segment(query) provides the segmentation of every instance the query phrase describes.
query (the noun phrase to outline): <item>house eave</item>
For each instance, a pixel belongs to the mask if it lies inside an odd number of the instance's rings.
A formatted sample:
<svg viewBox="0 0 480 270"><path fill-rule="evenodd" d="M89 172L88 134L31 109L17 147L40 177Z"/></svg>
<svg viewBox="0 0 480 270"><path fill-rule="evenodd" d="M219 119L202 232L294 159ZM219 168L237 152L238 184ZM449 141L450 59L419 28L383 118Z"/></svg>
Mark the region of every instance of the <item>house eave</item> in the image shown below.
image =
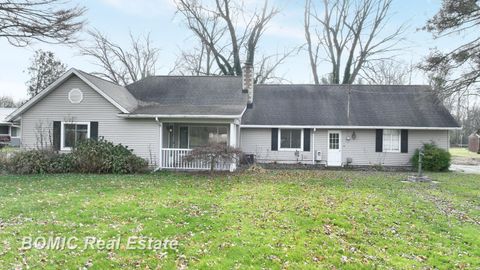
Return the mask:
<svg viewBox="0 0 480 270"><path fill-rule="evenodd" d="M96 86L87 79L75 69L71 68L70 70L66 71L63 75L50 85L35 96L29 100L5 118L6 121L10 121L15 120L23 113L33 106L50 92L64 82L73 75L77 76L79 78L103 97L113 105L117 108L124 113L129 113L129 111L122 106Z"/></svg>
<svg viewBox="0 0 480 270"><path fill-rule="evenodd" d="M199 115L177 114L116 114L120 117L125 118L150 118L154 119L163 118L176 118L183 119L187 118L194 119L236 119L240 118L243 114L235 115Z"/></svg>
<svg viewBox="0 0 480 270"><path fill-rule="evenodd" d="M461 130L463 127L429 127L407 126L359 126L337 125L240 125L240 128L308 128L331 129L397 129L420 130Z"/></svg>

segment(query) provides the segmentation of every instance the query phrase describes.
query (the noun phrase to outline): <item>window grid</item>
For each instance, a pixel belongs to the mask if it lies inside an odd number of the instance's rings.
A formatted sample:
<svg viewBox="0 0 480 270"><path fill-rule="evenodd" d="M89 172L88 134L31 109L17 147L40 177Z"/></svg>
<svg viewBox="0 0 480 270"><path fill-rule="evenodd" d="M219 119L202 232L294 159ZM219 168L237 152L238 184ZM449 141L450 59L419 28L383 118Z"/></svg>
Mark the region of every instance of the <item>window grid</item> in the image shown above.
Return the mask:
<svg viewBox="0 0 480 270"><path fill-rule="evenodd" d="M330 133L329 136L329 149L339 149L340 142L339 139L339 133Z"/></svg>

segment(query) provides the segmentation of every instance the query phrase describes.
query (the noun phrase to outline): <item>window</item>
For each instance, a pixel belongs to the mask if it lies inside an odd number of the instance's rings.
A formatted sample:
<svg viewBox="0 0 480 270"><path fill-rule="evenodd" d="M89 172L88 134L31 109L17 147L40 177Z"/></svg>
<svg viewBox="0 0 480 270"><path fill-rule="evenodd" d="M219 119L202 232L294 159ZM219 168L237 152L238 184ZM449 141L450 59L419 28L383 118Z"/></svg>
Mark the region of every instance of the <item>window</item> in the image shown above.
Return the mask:
<svg viewBox="0 0 480 270"><path fill-rule="evenodd" d="M400 130L383 130L383 152L400 152L400 142L401 144L400 135Z"/></svg>
<svg viewBox="0 0 480 270"><path fill-rule="evenodd" d="M76 103L80 103L83 99L83 94L81 90L76 88L70 90L68 94L68 98L70 102L76 104Z"/></svg>
<svg viewBox="0 0 480 270"><path fill-rule="evenodd" d="M280 129L280 149L291 150L300 150L304 147L302 147L303 143L303 130L301 129Z"/></svg>
<svg viewBox="0 0 480 270"><path fill-rule="evenodd" d="M61 133L62 145L61 150L69 150L76 145L80 141L88 139L90 136L90 123L69 123L62 123Z"/></svg>
<svg viewBox="0 0 480 270"><path fill-rule="evenodd" d="M0 126L0 134L3 135L9 135L9 126Z"/></svg>
<svg viewBox="0 0 480 270"><path fill-rule="evenodd" d="M227 144L228 140L228 131L227 127L211 127L189 126L189 147L192 148L205 145L209 143L222 143Z"/></svg>
<svg viewBox="0 0 480 270"><path fill-rule="evenodd" d="M15 137L16 138L20 136L20 131L18 127L13 127L12 125L11 130L11 137Z"/></svg>
<svg viewBox="0 0 480 270"><path fill-rule="evenodd" d="M335 150L340 149L340 134L338 133L329 133L329 149Z"/></svg>

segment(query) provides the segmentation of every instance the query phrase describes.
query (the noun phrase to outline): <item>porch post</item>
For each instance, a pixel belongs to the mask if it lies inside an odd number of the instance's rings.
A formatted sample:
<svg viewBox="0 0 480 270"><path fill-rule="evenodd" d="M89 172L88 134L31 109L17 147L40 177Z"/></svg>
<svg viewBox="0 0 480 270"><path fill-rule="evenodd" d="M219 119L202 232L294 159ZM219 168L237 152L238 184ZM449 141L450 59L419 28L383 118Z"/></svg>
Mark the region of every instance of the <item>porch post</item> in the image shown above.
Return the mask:
<svg viewBox="0 0 480 270"><path fill-rule="evenodd" d="M235 123L230 123L230 128L229 145L232 147L236 147L237 136L237 132ZM232 162L230 165L230 171L232 172L236 170L236 162Z"/></svg>
<svg viewBox="0 0 480 270"><path fill-rule="evenodd" d="M159 122L159 159L158 157L159 163L159 169L162 169L163 161L163 155L162 151L163 149L163 123L161 122Z"/></svg>

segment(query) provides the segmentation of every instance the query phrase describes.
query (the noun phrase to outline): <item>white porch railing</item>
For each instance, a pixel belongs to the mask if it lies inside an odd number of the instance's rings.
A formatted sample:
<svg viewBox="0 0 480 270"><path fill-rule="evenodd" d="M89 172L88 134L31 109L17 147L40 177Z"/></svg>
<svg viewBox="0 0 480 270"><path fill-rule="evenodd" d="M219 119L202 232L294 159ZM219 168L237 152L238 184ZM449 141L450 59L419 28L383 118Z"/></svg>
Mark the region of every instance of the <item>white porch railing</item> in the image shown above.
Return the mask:
<svg viewBox="0 0 480 270"><path fill-rule="evenodd" d="M168 169L191 170L210 170L210 165L206 162L199 160L187 161L186 158L191 152L191 149L169 148L165 148L161 150L161 168ZM230 163L221 163L216 166L215 170L230 170Z"/></svg>

